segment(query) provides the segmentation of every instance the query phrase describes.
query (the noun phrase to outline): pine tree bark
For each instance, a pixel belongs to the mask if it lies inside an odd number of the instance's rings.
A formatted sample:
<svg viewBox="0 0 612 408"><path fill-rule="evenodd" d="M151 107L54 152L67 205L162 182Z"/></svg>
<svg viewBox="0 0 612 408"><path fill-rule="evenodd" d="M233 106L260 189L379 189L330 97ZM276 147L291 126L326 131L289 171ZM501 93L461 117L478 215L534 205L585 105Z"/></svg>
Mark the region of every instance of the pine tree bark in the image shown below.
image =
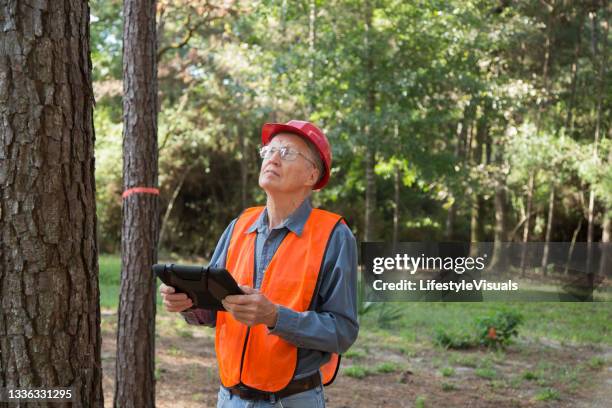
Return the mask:
<svg viewBox="0 0 612 408"><path fill-rule="evenodd" d="M123 202L122 251L122 273L118 323L116 373L114 406L124 408L141 408L155 406L154 356L155 306L155 281L150 267L158 259L156 250L159 230L158 196L151 194L133 194L126 197ZM123 67L124 84L123 107L124 114L123 137L123 162L124 190L136 187L158 187L157 114L157 89L155 0L124 0Z"/></svg>
<svg viewBox="0 0 612 408"><path fill-rule="evenodd" d="M89 41L89 8L86 2L75 0L26 2L3 0L0 4L0 167L0 387L21 388L73 387L73 404L39 403L35 406L102 407L103 403L100 356L101 345L96 225L94 158L93 98Z"/></svg>

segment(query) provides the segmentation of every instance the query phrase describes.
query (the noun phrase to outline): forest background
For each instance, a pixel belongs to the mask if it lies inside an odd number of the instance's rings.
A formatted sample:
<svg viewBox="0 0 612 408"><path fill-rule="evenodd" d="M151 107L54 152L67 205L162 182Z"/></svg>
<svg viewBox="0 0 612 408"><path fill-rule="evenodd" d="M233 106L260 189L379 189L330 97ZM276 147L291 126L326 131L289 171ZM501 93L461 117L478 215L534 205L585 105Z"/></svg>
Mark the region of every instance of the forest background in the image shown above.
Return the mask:
<svg viewBox="0 0 612 408"><path fill-rule="evenodd" d="M610 84L607 66L609 35L609 5L599 1L321 1L317 0L242 2L159 0L158 7L159 138L161 253L209 258L224 228L243 208L264 202L265 196L257 184L261 124L268 122L283 122L294 118L310 120L323 127L333 146L334 161L330 185L313 196L315 205L345 215L359 241L600 241L609 242L612 230L612 152L610 140ZM118 252L121 232L122 36L121 1L115 0L91 2L91 32L95 106L97 209L101 252Z"/></svg>

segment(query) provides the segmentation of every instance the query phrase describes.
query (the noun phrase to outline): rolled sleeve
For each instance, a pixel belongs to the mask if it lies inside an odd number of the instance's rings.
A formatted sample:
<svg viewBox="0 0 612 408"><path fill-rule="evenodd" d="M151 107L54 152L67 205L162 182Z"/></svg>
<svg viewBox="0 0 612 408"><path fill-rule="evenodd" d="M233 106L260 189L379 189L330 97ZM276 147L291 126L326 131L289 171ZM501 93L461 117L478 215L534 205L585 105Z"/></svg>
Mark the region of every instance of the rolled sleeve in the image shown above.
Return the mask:
<svg viewBox="0 0 612 408"><path fill-rule="evenodd" d="M211 327L215 327L216 323L216 311L209 310L205 309L195 309L181 312L181 314L187 323L191 325L202 325Z"/></svg>

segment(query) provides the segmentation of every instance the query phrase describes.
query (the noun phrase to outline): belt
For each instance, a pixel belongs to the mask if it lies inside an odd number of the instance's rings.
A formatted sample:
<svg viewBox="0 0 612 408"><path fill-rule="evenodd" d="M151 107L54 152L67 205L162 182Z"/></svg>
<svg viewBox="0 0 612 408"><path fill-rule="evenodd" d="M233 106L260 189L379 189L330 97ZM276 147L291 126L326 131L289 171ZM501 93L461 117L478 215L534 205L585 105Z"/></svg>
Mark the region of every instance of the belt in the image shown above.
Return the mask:
<svg viewBox="0 0 612 408"><path fill-rule="evenodd" d="M228 391L233 395L235 395L245 400L271 400L273 396L277 400L283 398L318 387L321 383L320 374L317 372L310 376L290 382L286 387L276 392L266 392L251 388L241 384L228 388Z"/></svg>

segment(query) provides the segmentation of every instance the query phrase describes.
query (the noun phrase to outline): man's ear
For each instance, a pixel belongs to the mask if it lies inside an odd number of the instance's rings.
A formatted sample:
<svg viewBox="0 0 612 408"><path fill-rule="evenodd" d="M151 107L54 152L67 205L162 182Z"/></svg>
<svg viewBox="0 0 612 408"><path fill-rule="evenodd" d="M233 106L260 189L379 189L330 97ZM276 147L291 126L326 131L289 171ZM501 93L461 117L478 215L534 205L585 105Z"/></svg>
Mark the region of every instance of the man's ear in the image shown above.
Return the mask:
<svg viewBox="0 0 612 408"><path fill-rule="evenodd" d="M319 170L315 167L313 167L310 172L307 180L306 185L308 185L310 187L314 186L317 182L319 178Z"/></svg>

